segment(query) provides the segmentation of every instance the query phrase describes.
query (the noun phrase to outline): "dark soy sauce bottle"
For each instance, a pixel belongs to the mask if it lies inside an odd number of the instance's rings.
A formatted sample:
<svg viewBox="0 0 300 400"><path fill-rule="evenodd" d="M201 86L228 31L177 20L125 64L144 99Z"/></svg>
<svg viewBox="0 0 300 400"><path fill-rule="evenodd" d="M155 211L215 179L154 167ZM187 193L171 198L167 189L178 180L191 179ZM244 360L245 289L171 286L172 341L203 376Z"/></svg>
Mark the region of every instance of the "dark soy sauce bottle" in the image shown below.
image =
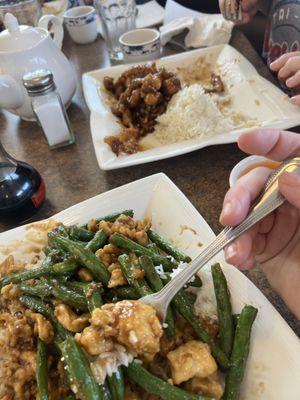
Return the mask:
<svg viewBox="0 0 300 400"><path fill-rule="evenodd" d="M17 161L7 153L0 142L0 221L6 221L23 222L29 219L41 206L45 198L45 185L38 171L28 164L24 162Z"/></svg>

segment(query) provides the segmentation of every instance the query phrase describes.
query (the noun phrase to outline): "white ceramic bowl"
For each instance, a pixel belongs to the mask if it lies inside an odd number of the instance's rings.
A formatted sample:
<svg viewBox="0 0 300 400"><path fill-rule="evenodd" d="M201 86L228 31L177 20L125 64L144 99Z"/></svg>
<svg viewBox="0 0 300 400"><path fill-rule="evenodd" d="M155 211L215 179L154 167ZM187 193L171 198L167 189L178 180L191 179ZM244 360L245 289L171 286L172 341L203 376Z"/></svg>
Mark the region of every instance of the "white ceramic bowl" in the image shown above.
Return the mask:
<svg viewBox="0 0 300 400"><path fill-rule="evenodd" d="M81 44L85 44L92 43L97 37L98 33L97 29L96 12L95 8L91 6L80 6L71 8L64 13L64 23L72 39L76 43Z"/></svg>
<svg viewBox="0 0 300 400"><path fill-rule="evenodd" d="M119 41L123 54L125 63L131 63L147 61L154 60L160 57L160 33L155 29L144 28L146 29L137 29L129 31L120 36Z"/></svg>
<svg viewBox="0 0 300 400"><path fill-rule="evenodd" d="M232 170L229 177L229 183L230 187L232 187L243 173L244 172L250 168L250 170L253 169L249 167L253 166L253 168L257 167L262 166L268 167L273 169L277 167L280 163L279 162L277 166L277 162L275 161L262 156L253 155L248 157L247 157L242 160L237 164L235 166Z"/></svg>

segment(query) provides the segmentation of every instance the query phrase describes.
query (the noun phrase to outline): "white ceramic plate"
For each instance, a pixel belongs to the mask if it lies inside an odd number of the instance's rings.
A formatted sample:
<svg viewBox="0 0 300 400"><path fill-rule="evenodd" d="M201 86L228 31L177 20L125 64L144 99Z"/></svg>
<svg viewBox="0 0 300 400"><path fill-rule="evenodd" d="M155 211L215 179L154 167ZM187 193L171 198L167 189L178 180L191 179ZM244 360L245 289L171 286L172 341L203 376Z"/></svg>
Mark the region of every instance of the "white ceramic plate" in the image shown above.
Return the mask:
<svg viewBox="0 0 300 400"><path fill-rule="evenodd" d="M223 264L231 293L234 313L239 312L245 303L253 304L259 311L254 325L250 352L241 399L246 400L300 400L300 382L299 378L300 364L300 344L299 340L284 320L259 290L237 269L226 264L221 254L213 261L219 261ZM100 216L112 212L130 208L134 209L137 219L147 215L152 217L154 227L159 233L176 242L178 246L193 258L199 253L199 242L204 244L210 242L214 237L212 230L190 202L165 174L160 173L131 183L94 197L57 214L53 218L68 224L85 223L91 218ZM24 226L0 234L0 244L6 244L13 240L22 239L24 232ZM182 225L189 226L193 230L182 230Z"/></svg>
<svg viewBox="0 0 300 400"><path fill-rule="evenodd" d="M169 69L190 65L201 56L223 66L221 68L223 72L222 76L230 89L230 93L233 98L233 109L245 113L251 118L256 118L259 126L269 127L289 128L300 124L300 108L291 104L287 96L280 90L268 81L260 76L246 58L229 45L221 45L204 49L200 49L160 59L156 64L165 66ZM221 135L213 135L209 138L201 139L195 139L157 147L131 155L122 155L118 157L113 153L108 145L104 143L104 137L118 133L120 129L119 121L111 112L105 101L107 95L102 89L102 81L105 76L117 77L126 69L128 69L128 65L122 65L89 72L83 75L83 88L86 101L91 112L90 121L91 133L98 162L101 169L108 170L140 164L184 154L207 146L235 142L241 133L248 129L242 129L238 131L226 132Z"/></svg>

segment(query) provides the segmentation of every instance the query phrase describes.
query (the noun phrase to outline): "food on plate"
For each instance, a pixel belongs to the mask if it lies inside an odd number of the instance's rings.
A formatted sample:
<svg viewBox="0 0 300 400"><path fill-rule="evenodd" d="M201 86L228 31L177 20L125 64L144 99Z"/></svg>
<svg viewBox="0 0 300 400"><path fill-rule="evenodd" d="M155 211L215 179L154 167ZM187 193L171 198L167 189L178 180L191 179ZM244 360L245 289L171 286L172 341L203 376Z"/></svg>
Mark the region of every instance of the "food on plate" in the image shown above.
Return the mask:
<svg viewBox="0 0 300 400"><path fill-rule="evenodd" d="M223 82L220 76L213 73L212 72L210 79L210 83L211 83L210 87L205 87L204 89L205 93L224 93L225 89L224 83Z"/></svg>
<svg viewBox="0 0 300 400"><path fill-rule="evenodd" d="M157 116L165 112L168 103L171 98L181 88L179 79L171 72L166 71L164 68L157 68L155 63L143 65L137 65L124 72L116 81L109 77L105 77L103 81L104 87L108 91L114 96L115 102L111 108L112 112L119 117L123 127L119 135L106 137L105 140L116 154L123 152L130 154L138 151L138 139L153 131Z"/></svg>
<svg viewBox="0 0 300 400"><path fill-rule="evenodd" d="M175 95L174 95L169 104L166 112L157 118L157 124L154 131L156 138L163 144L168 144L190 139L199 138L210 138L213 133L218 134L230 131L235 127L230 117L226 117L222 114L213 98L205 92L204 88L199 84L193 84L185 87Z"/></svg>
<svg viewBox="0 0 300 400"><path fill-rule="evenodd" d="M0 398L4 400L18 400L38 398L42 400L71 399L93 400L152 399L177 400L238 399L249 350L251 328L258 311L253 307L246 304L234 323L226 279L219 264L212 266L211 270L201 271L202 282L199 276L193 277L185 288L181 289L174 298L164 322L160 321L154 308L139 301L139 298L158 291L191 261L190 257L152 229L150 219L135 220L131 209L94 219L81 226L68 226L52 221L32 225L27 231L25 239L0 248L2 257L0 281Z"/></svg>
<svg viewBox="0 0 300 400"><path fill-rule="evenodd" d="M200 57L191 66L179 67L173 72L157 67L155 63L134 66L122 73L120 77L115 80L110 77L103 78L103 86L110 95L110 107L114 115L119 118L121 126L120 132L116 135L106 136L104 140L116 155L125 154L132 154L145 149L174 143L190 139L204 139L236 129L254 126L256 122L243 113L236 111L232 105L229 82L226 78L226 72L219 65L215 65Z"/></svg>

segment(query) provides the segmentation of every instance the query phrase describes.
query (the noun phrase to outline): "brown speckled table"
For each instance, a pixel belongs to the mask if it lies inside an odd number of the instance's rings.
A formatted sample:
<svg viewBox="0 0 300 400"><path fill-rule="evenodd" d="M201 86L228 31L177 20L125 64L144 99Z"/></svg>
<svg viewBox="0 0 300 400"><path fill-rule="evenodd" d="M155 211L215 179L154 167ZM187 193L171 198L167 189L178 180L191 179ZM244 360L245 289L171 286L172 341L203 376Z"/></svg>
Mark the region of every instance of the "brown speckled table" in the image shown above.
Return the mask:
<svg viewBox="0 0 300 400"><path fill-rule="evenodd" d="M106 51L104 42L99 38L92 44L83 46L72 44L67 36L64 43L64 50L75 67L78 80L78 87L68 112L76 137L76 143L72 146L50 151L37 125L33 123L23 121L7 112L0 112L0 138L7 150L18 159L29 162L38 169L46 182L47 194L47 199L41 210L36 214L33 220L46 218L70 206L93 196L129 182L159 172L165 172L187 196L216 232L221 229L218 219L221 208L223 197L228 187L228 177L231 169L244 155L240 152L235 144L215 146L200 150L178 157L129 168L110 171L103 171L99 169L96 159L91 138L89 126L89 112L82 95L81 76L83 72L108 66L110 62ZM248 275L271 301L297 334L300 335L300 325L270 287L259 269L254 269ZM273 78L261 59L244 36L238 31L234 31L231 44L249 59L261 75L272 81ZM14 226L0 222L0 232ZM172 53L176 49L169 48L167 52Z"/></svg>

